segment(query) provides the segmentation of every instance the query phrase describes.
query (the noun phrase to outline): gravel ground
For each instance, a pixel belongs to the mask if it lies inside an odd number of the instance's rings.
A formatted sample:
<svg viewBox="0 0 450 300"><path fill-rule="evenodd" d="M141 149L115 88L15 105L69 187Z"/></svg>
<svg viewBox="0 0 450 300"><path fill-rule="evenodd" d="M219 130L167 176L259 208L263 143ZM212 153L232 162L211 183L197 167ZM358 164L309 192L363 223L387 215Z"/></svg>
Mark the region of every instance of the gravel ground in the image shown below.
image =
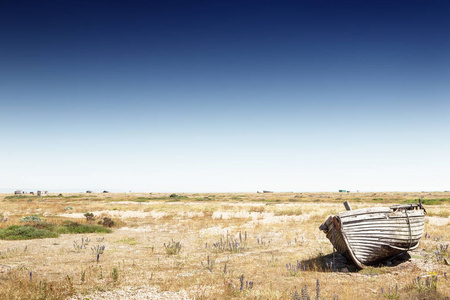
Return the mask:
<svg viewBox="0 0 450 300"><path fill-rule="evenodd" d="M96 292L92 294L88 295L77 295L71 298L71 300L87 300L85 299L94 300L102 300L107 299L111 300L124 299L136 300L143 299L155 299L184 300L191 299L185 291L176 292L166 291L160 291L155 287L125 287L119 290Z"/></svg>

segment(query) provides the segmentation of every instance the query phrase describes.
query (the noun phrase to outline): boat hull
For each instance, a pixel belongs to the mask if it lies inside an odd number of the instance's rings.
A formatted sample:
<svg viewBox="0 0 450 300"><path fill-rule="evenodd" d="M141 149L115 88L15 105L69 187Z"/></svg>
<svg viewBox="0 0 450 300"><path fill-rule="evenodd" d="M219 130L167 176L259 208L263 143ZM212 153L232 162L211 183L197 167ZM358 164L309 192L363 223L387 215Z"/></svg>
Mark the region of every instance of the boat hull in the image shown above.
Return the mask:
<svg viewBox="0 0 450 300"><path fill-rule="evenodd" d="M366 266L407 251L412 250L418 247L420 239L424 232L425 211L421 205L400 205L391 207L381 207L353 210L342 212L335 216L330 216L319 228L324 231L336 250L341 254L352 260L355 264L361 268Z"/></svg>

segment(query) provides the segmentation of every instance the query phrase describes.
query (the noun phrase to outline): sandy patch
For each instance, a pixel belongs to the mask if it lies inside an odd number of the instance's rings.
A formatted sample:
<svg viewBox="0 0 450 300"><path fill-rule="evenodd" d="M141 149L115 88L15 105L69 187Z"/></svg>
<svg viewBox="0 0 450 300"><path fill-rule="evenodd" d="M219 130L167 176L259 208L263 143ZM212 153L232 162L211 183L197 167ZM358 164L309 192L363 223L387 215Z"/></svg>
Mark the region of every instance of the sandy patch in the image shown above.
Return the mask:
<svg viewBox="0 0 450 300"><path fill-rule="evenodd" d="M129 218L146 218L151 217L157 219L164 217L169 213L152 211L148 212L138 211L125 211L105 210L102 211L94 211L92 212L96 217L101 216L106 216L114 218L120 218L124 219ZM81 219L85 218L84 213L66 213L64 214L60 214L57 216L69 218Z"/></svg>
<svg viewBox="0 0 450 300"><path fill-rule="evenodd" d="M431 217L426 217L426 221L427 219L430 225L442 226L446 226L449 225L450 221L450 218L446 218L442 217L433 216Z"/></svg>
<svg viewBox="0 0 450 300"><path fill-rule="evenodd" d="M240 211L236 212L226 211L217 211L212 214L212 218L215 219L224 219L243 218L249 218L254 219L259 218L263 218L263 213L257 212L252 212Z"/></svg>
<svg viewBox="0 0 450 300"><path fill-rule="evenodd" d="M123 227L118 230L122 231L126 231L141 232L158 232L156 231L166 232L168 231L168 227L164 225L159 226L157 225L152 226L146 225L147 226L133 227Z"/></svg>
<svg viewBox="0 0 450 300"><path fill-rule="evenodd" d="M226 234L231 232L232 231L232 227L227 227L223 228L222 226L214 226L216 227L211 227L200 230L199 233L200 236L219 235L226 235Z"/></svg>
<svg viewBox="0 0 450 300"><path fill-rule="evenodd" d="M303 214L305 215L284 216L273 216L275 215L264 217L266 218L258 219L254 219L247 224L253 225L260 224L276 224L290 222L295 222L297 223L304 222L310 219L311 215L307 214Z"/></svg>
<svg viewBox="0 0 450 300"><path fill-rule="evenodd" d="M268 224L288 222L292 221L297 222L303 222L309 220L311 216L310 214L306 214L289 216L283 215L279 216L275 216L275 214L270 212L246 212L242 211L236 212L222 211L218 211L213 213L212 218L217 219L247 218L252 220L250 223L261 224Z"/></svg>

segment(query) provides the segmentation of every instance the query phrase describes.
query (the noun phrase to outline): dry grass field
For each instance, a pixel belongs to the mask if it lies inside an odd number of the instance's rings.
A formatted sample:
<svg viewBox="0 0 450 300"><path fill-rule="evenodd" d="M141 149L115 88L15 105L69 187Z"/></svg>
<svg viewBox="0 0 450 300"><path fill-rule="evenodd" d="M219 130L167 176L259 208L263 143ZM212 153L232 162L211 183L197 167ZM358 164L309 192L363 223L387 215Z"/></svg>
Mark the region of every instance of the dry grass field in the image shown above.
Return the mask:
<svg viewBox="0 0 450 300"><path fill-rule="evenodd" d="M43 196L0 194L0 229L0 292L0 299L324 299L450 299L450 266L445 263L449 261L450 227L450 192L416 193L269 193L239 194L88 194L52 194ZM410 252L411 258L392 265L388 264L357 270L350 265L331 268L332 246L318 227L330 215L345 210L341 202L349 200L353 209L375 206L386 206L415 200L423 198L427 212L425 233L417 250ZM20 225L16 238L27 235L19 229L25 227L52 231L55 237L39 238L31 233L31 239L19 240L8 240L7 229L14 225ZM98 225L106 217L115 221L110 233L80 229L80 233L68 232L66 228Z"/></svg>

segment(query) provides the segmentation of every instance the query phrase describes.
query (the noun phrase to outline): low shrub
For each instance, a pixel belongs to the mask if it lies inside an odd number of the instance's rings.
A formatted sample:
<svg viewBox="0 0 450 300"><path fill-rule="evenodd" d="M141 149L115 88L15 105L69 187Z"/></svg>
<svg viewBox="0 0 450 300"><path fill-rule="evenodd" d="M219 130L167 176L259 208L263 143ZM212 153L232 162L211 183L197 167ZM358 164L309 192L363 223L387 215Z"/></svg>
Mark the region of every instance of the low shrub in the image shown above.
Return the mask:
<svg viewBox="0 0 450 300"><path fill-rule="evenodd" d="M47 229L41 229L30 226L13 225L4 229L0 229L0 239L9 240L23 240L32 239L53 238L58 237L58 234Z"/></svg>
<svg viewBox="0 0 450 300"><path fill-rule="evenodd" d="M69 234L92 233L111 233L112 230L99 225L89 224L81 224L71 221L66 221L61 225L57 225L40 221L42 222L29 222L25 225L13 225L3 229L0 229L0 239L9 240L21 240L32 239L51 238L58 237L59 234Z"/></svg>
<svg viewBox="0 0 450 300"><path fill-rule="evenodd" d="M89 224L80 224L76 222L70 221L66 221L62 226L58 226L56 230L57 233L62 234L68 234L75 233L73 234L88 233L110 233L113 231L110 229L106 228L102 226Z"/></svg>
<svg viewBox="0 0 450 300"><path fill-rule="evenodd" d="M449 204L450 202L450 198L441 198L437 199L422 199L421 201L423 205L432 205ZM411 200L407 200L403 201L405 203L419 203L419 200L415 199Z"/></svg>
<svg viewBox="0 0 450 300"><path fill-rule="evenodd" d="M115 223L111 218L105 217L100 221L99 220L98 224L104 227L109 227L109 228L114 226L115 224Z"/></svg>
<svg viewBox="0 0 450 300"><path fill-rule="evenodd" d="M147 202L152 198L143 197L139 197L134 200L137 202Z"/></svg>
<svg viewBox="0 0 450 300"><path fill-rule="evenodd" d="M181 200L182 199L188 199L188 197L183 195L180 195L173 193L171 194L170 194L169 198L169 202L177 202Z"/></svg>
<svg viewBox="0 0 450 300"><path fill-rule="evenodd" d="M93 221L95 218L94 214L89 212L86 212L84 215L86 219L86 221Z"/></svg>
<svg viewBox="0 0 450 300"><path fill-rule="evenodd" d="M39 217L41 216L35 215L29 215L31 216L22 217L19 221L24 223L28 223L32 222L36 223L37 222L42 222L41 218Z"/></svg>
<svg viewBox="0 0 450 300"><path fill-rule="evenodd" d="M51 231L54 231L55 227L55 225L50 223L42 222L39 222L35 223L31 223L26 225L29 226L33 227L37 229L43 229Z"/></svg>

